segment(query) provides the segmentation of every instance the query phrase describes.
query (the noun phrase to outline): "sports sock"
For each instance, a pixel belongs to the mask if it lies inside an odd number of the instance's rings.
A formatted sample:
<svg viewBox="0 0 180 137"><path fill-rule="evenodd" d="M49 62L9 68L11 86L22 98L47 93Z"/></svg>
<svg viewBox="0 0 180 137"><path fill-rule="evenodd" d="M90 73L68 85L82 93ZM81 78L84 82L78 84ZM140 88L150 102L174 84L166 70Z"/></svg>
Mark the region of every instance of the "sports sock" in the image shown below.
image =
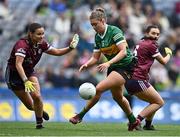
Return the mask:
<svg viewBox="0 0 180 137"><path fill-rule="evenodd" d="M145 120L145 126L150 127L152 123L152 120Z"/></svg>
<svg viewBox="0 0 180 137"><path fill-rule="evenodd" d="M86 111L85 106L82 111L78 114L81 119L82 119L87 112L87 109Z"/></svg>
<svg viewBox="0 0 180 137"><path fill-rule="evenodd" d="M36 117L36 124L38 125L42 125L43 121L42 117Z"/></svg>
<svg viewBox="0 0 180 137"><path fill-rule="evenodd" d="M134 123L136 120L135 115L134 117L133 113L132 113L127 116L127 117L130 123Z"/></svg>
<svg viewBox="0 0 180 137"><path fill-rule="evenodd" d="M137 119L139 119L141 121L145 118L143 117L139 115L138 114Z"/></svg>

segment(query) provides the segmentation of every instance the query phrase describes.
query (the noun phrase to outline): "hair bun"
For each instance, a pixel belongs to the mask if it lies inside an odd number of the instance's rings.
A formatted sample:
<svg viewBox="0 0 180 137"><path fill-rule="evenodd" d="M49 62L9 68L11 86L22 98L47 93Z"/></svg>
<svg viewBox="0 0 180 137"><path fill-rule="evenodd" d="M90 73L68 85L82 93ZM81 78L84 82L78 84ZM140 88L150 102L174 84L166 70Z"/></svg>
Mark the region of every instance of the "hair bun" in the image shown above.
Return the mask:
<svg viewBox="0 0 180 137"><path fill-rule="evenodd" d="M105 10L103 8L99 7L99 8L94 9L97 11L99 11L105 13Z"/></svg>

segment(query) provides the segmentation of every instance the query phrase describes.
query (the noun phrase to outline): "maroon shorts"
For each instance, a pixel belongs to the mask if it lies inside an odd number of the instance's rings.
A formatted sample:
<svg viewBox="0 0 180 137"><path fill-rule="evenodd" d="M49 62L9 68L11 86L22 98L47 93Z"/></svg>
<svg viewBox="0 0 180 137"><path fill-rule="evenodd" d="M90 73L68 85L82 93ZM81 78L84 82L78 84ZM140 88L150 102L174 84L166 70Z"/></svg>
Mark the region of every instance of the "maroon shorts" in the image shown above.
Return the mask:
<svg viewBox="0 0 180 137"><path fill-rule="evenodd" d="M145 80L139 80L129 79L131 80L127 80L125 84L125 87L127 91L130 95L136 94L136 93L144 91L148 89L151 85L150 83Z"/></svg>
<svg viewBox="0 0 180 137"><path fill-rule="evenodd" d="M21 90L25 88L24 85L24 83L19 75L17 71L12 70L8 67L7 66L5 74L5 78L8 88L14 90ZM36 76L35 72L33 71L30 73L26 74L27 77L34 76Z"/></svg>

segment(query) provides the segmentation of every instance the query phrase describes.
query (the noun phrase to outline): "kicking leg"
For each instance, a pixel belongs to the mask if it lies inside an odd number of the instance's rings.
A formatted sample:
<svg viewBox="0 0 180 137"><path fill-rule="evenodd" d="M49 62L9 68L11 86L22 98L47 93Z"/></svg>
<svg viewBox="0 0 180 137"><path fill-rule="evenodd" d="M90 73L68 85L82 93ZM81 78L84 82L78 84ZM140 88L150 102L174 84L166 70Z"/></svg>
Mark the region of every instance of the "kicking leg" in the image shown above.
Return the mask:
<svg viewBox="0 0 180 137"><path fill-rule="evenodd" d="M114 84L115 82L115 78L112 77L112 73L114 72L111 72L106 79L105 79L99 83L96 87L96 94L92 99L88 101L86 105L80 113L71 118L70 119L69 121L74 124L76 124L80 122L81 122L82 119L87 112L98 102L100 98L102 93L107 90L111 88Z"/></svg>

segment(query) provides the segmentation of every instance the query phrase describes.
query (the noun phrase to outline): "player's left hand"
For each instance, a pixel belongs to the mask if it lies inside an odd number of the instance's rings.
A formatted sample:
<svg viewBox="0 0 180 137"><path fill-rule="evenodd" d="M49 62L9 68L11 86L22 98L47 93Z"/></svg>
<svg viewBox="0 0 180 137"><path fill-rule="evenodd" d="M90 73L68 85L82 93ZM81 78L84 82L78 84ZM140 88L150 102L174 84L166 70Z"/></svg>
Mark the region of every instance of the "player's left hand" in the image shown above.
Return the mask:
<svg viewBox="0 0 180 137"><path fill-rule="evenodd" d="M105 72L110 66L109 62L106 62L97 66L98 71L103 72Z"/></svg>
<svg viewBox="0 0 180 137"><path fill-rule="evenodd" d="M166 47L165 46L165 50L166 54L170 54L168 55L172 56L172 50L170 48Z"/></svg>
<svg viewBox="0 0 180 137"><path fill-rule="evenodd" d="M77 47L79 40L79 35L77 34L76 33L73 37L73 38L69 46L71 49L75 49Z"/></svg>
<svg viewBox="0 0 180 137"><path fill-rule="evenodd" d="M34 86L35 83L30 81L31 80L28 80L24 82L25 90L25 92L34 92L36 89Z"/></svg>

